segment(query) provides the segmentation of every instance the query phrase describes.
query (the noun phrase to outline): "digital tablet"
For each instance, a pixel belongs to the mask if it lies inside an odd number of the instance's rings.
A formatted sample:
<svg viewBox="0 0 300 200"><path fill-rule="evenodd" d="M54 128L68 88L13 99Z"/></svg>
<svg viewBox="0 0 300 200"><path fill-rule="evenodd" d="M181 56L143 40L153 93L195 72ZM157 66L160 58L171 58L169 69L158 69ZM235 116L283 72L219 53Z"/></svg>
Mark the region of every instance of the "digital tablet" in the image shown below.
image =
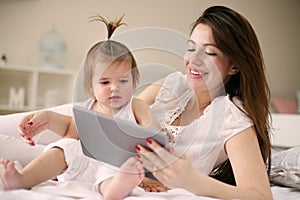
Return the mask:
<svg viewBox="0 0 300 200"><path fill-rule="evenodd" d="M168 137L162 131L142 126L123 120L114 118L111 116L105 115L88 109L74 104L73 108L74 116L78 133L80 138L80 142L82 147L83 153L87 156L114 166L119 167L130 157L134 157L136 153L135 145L139 144L147 147L146 142L146 138L152 138L166 148L168 145Z"/></svg>

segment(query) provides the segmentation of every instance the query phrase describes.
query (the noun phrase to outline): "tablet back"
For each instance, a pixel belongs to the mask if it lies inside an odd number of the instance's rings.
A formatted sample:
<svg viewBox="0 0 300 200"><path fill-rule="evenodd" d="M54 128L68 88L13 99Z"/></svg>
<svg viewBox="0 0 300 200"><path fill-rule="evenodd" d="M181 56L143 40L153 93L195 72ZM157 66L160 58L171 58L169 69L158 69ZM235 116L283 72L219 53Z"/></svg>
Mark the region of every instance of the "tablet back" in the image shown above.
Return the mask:
<svg viewBox="0 0 300 200"><path fill-rule="evenodd" d="M131 123L127 121L119 119L89 110L80 106L74 105L73 110L76 124L83 152L87 156L115 166L119 167L129 158L136 155L135 145L139 144L147 147L146 142L146 138L152 138L166 148L168 145L168 138L162 131L156 130Z"/></svg>

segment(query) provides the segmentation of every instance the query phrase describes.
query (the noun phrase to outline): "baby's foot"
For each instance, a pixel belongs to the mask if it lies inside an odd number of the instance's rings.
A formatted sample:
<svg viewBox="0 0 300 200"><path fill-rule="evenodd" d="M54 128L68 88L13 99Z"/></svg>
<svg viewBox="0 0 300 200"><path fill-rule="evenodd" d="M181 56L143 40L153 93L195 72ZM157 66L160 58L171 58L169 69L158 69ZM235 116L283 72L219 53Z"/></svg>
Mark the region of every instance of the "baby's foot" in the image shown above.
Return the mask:
<svg viewBox="0 0 300 200"><path fill-rule="evenodd" d="M142 163L135 158L129 158L120 168L119 172L115 175L109 184L107 190L104 195L105 200L106 199L122 199L129 195L134 188L144 179L145 175L144 176L144 171Z"/></svg>
<svg viewBox="0 0 300 200"><path fill-rule="evenodd" d="M17 189L21 188L21 174L16 170L14 162L6 159L0 159L0 176L2 184L2 190L8 190Z"/></svg>

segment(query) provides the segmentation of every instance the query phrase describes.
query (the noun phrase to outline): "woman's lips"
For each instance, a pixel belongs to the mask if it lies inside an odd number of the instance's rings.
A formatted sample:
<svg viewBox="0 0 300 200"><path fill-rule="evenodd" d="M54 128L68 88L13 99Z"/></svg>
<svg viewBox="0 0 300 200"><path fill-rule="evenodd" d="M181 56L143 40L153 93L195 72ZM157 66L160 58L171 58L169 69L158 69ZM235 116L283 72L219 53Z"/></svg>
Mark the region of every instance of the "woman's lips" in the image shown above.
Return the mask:
<svg viewBox="0 0 300 200"><path fill-rule="evenodd" d="M190 68L189 73L190 71L190 76L194 78L201 78L205 75L209 73L201 71L200 71Z"/></svg>

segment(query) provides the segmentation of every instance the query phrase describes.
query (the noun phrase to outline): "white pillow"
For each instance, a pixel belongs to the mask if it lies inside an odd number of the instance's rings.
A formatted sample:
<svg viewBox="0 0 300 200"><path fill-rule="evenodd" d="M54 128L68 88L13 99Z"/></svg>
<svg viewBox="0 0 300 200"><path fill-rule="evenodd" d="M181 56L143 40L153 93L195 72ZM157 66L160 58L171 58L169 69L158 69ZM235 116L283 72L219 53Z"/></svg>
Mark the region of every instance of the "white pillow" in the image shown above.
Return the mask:
<svg viewBox="0 0 300 200"><path fill-rule="evenodd" d="M34 111L30 111L32 112L25 112L12 114L4 115L0 115L0 134L4 135L13 136L17 138L21 137L20 136L18 131L17 130L17 126L23 118L25 116ZM57 140L61 137L49 130L46 130L34 138L33 139L36 143L46 145L44 144L48 144ZM69 104L65 104L53 107L46 109L47 110L51 110L62 114L69 115L73 115L72 106L73 108L73 103L67 103Z"/></svg>

